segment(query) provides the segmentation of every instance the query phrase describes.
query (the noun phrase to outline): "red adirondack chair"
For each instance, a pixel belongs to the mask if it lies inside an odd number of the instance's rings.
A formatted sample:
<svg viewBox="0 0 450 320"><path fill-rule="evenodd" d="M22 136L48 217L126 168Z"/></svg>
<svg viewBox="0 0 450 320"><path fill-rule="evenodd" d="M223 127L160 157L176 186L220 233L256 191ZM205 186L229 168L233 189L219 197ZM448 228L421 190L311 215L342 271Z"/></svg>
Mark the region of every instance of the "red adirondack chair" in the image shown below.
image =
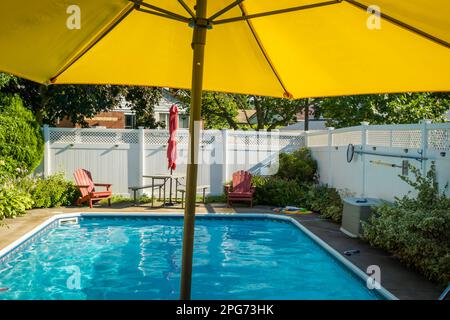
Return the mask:
<svg viewBox="0 0 450 320"><path fill-rule="evenodd" d="M253 196L255 189L251 184L252 175L246 171L238 171L233 173L232 186L228 185L225 186L226 190L227 198L227 207L231 206L233 201L241 201L250 202L250 207L252 207L253 201Z"/></svg>
<svg viewBox="0 0 450 320"><path fill-rule="evenodd" d="M104 199L108 199L108 205L111 206L112 191L110 190L111 184L95 183L93 182L91 173L84 169L79 169L74 172L74 176L77 186L81 193L81 197L77 201L77 205L80 205L85 202L89 201L89 206L91 209L94 202ZM97 186L102 187L106 187L106 191L96 191L95 188Z"/></svg>

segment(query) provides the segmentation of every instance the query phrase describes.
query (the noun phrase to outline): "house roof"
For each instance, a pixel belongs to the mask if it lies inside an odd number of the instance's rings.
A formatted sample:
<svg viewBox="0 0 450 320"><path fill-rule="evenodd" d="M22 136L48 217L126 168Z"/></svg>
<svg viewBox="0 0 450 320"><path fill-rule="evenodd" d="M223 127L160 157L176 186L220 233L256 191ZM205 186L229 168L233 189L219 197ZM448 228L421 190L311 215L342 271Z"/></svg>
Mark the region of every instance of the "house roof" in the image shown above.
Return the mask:
<svg viewBox="0 0 450 320"><path fill-rule="evenodd" d="M243 123L247 124L247 121L246 114L249 119L253 117L256 113L256 111L251 109L246 109L248 110L240 110L239 109L238 114L236 117L236 121L239 123Z"/></svg>
<svg viewBox="0 0 450 320"><path fill-rule="evenodd" d="M176 104L179 106L184 106L183 102L176 98L167 90L163 88L162 93L162 97L158 103L158 104L154 106L154 112L169 112L170 107L174 104ZM122 96L118 106L111 111L115 111L127 113L133 113L131 105L126 101ZM185 113L185 108L180 108L179 113Z"/></svg>

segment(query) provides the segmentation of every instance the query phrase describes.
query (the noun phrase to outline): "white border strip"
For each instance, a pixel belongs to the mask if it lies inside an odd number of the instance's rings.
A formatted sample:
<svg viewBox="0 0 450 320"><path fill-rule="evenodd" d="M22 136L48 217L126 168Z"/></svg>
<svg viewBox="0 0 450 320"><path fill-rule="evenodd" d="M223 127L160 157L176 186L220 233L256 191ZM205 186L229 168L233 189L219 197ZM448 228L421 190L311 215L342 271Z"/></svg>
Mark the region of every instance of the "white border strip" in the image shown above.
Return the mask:
<svg viewBox="0 0 450 320"><path fill-rule="evenodd" d="M239 218L264 218L288 221L297 227L332 256L346 267L362 280L366 283L369 276L365 273L325 242L305 227L297 220L289 216L284 216L272 214L263 214L243 213L239 214L233 213L213 214L209 213L207 214L199 214L199 216L211 218L228 218L232 216ZM103 213L99 212L100 213L72 213L55 215L22 236L4 248L0 250L0 260L11 251L17 248L31 238L36 234L57 220L70 218L89 217L169 217L183 217L183 214L179 213L111 213L107 212ZM388 300L400 300L381 285L380 284L381 289L372 289L374 290Z"/></svg>

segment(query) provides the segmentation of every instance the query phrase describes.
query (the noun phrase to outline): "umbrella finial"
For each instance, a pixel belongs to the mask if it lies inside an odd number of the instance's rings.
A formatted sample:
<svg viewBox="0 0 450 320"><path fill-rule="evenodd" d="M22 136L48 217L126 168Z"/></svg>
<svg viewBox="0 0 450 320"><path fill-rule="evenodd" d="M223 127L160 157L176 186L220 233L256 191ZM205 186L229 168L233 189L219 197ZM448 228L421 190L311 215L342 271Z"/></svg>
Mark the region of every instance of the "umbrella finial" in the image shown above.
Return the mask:
<svg viewBox="0 0 450 320"><path fill-rule="evenodd" d="M291 99L291 100L295 98L294 97L290 92L286 91L285 91L283 95L284 98Z"/></svg>

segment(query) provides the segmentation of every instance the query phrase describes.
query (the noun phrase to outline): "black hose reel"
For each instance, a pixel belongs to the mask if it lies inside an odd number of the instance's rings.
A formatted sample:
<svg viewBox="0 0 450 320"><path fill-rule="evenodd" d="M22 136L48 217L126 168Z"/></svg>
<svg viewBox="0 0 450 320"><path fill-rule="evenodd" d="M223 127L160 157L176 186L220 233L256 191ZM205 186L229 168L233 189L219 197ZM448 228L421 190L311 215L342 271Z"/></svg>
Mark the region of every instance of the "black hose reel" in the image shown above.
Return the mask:
<svg viewBox="0 0 450 320"><path fill-rule="evenodd" d="M348 163L352 162L354 156L355 150L355 148L353 144L349 144L347 148L347 161Z"/></svg>

